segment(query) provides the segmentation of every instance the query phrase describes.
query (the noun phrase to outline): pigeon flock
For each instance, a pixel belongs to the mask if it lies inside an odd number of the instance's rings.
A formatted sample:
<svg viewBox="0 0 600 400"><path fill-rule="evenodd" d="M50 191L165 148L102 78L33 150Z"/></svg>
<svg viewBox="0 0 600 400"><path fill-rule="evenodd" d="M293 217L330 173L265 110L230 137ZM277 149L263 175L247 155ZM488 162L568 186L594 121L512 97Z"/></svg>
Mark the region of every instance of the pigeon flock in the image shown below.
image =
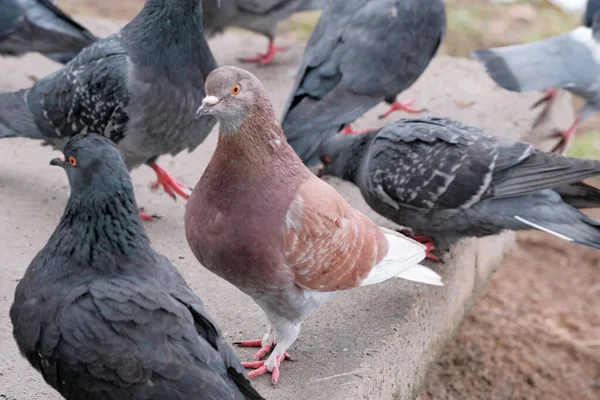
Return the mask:
<svg viewBox="0 0 600 400"><path fill-rule="evenodd" d="M302 322L335 293L398 278L429 286L424 293L444 284L438 268L453 245L463 238L495 235L503 231L536 230L600 250L600 222L579 210L600 207L600 191L582 180L600 175L600 161L567 157L560 154L581 122L600 109L600 1L589 0L581 28L534 43L472 52L499 86L512 91L548 90L541 102L550 101L561 87L585 99L585 103L553 152L544 152L525 142L502 138L445 117L404 118L381 128L358 132L350 124L384 100L390 107L382 118L398 110L417 115L423 111L397 98L419 78L435 56L447 32L444 0L147 0L143 8L119 33L98 39L49 0L0 0L0 54L9 58L36 51L64 66L25 89L0 95L0 138L32 138L63 152L49 163L65 170L71 191L63 216L45 246L35 256L17 286L10 312L14 338L24 358L67 400L263 399L249 379L268 373L276 385L289 350L299 336ZM259 348L252 361L241 363L201 301L168 258L154 250L141 222L157 220L158 215L144 213L136 202L129 172L145 163L158 177L152 187L187 200L182 226L190 248L200 264L251 297L264 312L269 324L264 337L233 344ZM236 66L219 66L206 39L232 26L263 34L269 41L267 53L239 61L269 64L283 48L274 45L278 23L297 11L322 9L320 19L306 47L281 119L261 82L251 73ZM193 188L179 181L157 163L160 156L195 150L218 124L218 147ZM392 230L378 226L321 178L328 174L356 184L371 209L404 228Z"/></svg>

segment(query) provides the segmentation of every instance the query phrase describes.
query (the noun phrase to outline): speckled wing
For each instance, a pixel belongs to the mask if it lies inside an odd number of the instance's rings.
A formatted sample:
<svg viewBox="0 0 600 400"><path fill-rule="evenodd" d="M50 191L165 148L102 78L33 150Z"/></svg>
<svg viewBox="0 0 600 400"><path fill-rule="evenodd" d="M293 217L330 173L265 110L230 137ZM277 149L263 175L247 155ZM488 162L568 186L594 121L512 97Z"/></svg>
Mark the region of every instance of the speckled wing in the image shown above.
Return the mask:
<svg viewBox="0 0 600 400"><path fill-rule="evenodd" d="M284 230L285 252L285 264L294 271L296 284L305 289L327 292L357 287L369 274L374 266L382 260L388 251L388 243L382 231L374 223L361 213L350 206L335 189L314 176L310 176L302 185L287 214Z"/></svg>
<svg viewBox="0 0 600 400"><path fill-rule="evenodd" d="M128 117L125 110L130 99L127 87L128 77L128 58L120 43L120 34L115 34L86 48L74 59L62 69L37 82L27 93L27 102L38 127L47 138L69 137L75 134L89 131L103 134L116 142L123 138Z"/></svg>
<svg viewBox="0 0 600 400"><path fill-rule="evenodd" d="M580 160L535 150L529 143L485 135L481 130L447 119L430 118L401 120L382 129L377 135L369 151L368 162L363 170L363 179L369 194L393 208L404 206L422 210L449 209L465 209L484 199L510 197L531 193L541 190L571 184L598 173L597 165L592 160Z"/></svg>
<svg viewBox="0 0 600 400"><path fill-rule="evenodd" d="M189 399L194 398L215 400L244 398L231 375L238 375L237 379L253 391L237 359L231 349L223 351L224 341L217 329L205 313L202 303L181 280L181 288L173 288L169 276L162 279L142 280L134 276L93 280L74 288L64 300L52 325L43 327L39 332L39 340L26 356L40 369L46 381L68 398L83 398L94 399L113 398L139 400ZM19 315L26 317L32 311L20 310ZM27 307L39 307L39 304L26 304Z"/></svg>
<svg viewBox="0 0 600 400"><path fill-rule="evenodd" d="M321 18L309 41L290 97L282 118L282 125L289 142L305 163L309 163L319 145L384 99L396 95L408 87L419 77L434 55L445 32L445 13L442 3L436 4L436 8L425 12L431 23L426 23L413 17L415 3L397 0L350 1L331 1L326 5Z"/></svg>

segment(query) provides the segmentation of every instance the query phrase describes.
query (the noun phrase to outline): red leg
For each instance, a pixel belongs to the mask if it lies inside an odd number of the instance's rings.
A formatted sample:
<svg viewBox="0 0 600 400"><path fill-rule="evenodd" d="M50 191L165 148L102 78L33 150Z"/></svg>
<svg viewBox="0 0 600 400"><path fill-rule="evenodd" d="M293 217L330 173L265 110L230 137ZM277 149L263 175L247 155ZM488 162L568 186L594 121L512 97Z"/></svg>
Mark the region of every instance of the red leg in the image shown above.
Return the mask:
<svg viewBox="0 0 600 400"><path fill-rule="evenodd" d="M248 362L241 364L245 367L243 368L254 369L248 373L248 377L252 378L263 375L268 372L267 361L263 360L258 361ZM276 385L280 376L280 363L289 357L286 352L286 354L276 356L276 361L275 365L271 371L272 379L272 384Z"/></svg>
<svg viewBox="0 0 600 400"><path fill-rule="evenodd" d="M379 118L382 119L388 116L392 113L396 111L404 111L408 113L414 114L418 114L427 110L425 109L416 109L411 107L415 100L415 99L404 103L397 101L392 104L388 110L383 114L379 115Z"/></svg>
<svg viewBox="0 0 600 400"><path fill-rule="evenodd" d="M159 215L153 214L148 214L144 212L143 208L139 208L138 210L139 216L143 221L154 221L161 218Z"/></svg>
<svg viewBox="0 0 600 400"><path fill-rule="evenodd" d="M239 347L261 347L255 354L253 359L257 361L260 360L265 356L270 353L274 346L273 344L268 344L262 347L262 339L257 339L257 340L234 342L232 343ZM291 356L286 352L284 357L287 359L292 360Z"/></svg>
<svg viewBox="0 0 600 400"><path fill-rule="evenodd" d="M568 144L574 137L576 133L577 128L580 122L581 118L580 116L577 116L575 120L572 124L566 131L562 132L558 132L555 136L560 136L560 140L551 151L554 152L561 153L565 149Z"/></svg>
<svg viewBox="0 0 600 400"><path fill-rule="evenodd" d="M421 235L416 233L410 229L399 229L398 232L426 246L426 258L432 261L436 262L440 262L441 260L434 252L437 248L434 240L427 236Z"/></svg>
<svg viewBox="0 0 600 400"><path fill-rule="evenodd" d="M553 89L548 89L543 92L546 94L534 103L532 105L529 109L533 109L539 106L544 103L546 103L550 104L550 103L556 96L558 92L558 88L551 88Z"/></svg>
<svg viewBox="0 0 600 400"><path fill-rule="evenodd" d="M157 176L157 181L151 186L155 190L162 186L166 193L170 195L174 199L176 199L176 194L177 194L185 199L188 199L191 193L190 189L180 182L164 169L156 163L152 163L150 166L155 172Z"/></svg>
<svg viewBox="0 0 600 400"><path fill-rule="evenodd" d="M266 64L270 64L273 60L276 53L281 52L287 51L288 49L287 47L283 47L275 46L274 40L270 40L269 43L268 48L266 53L259 54L258 56L249 58L243 58L239 60L247 63L259 63L264 65Z"/></svg>
<svg viewBox="0 0 600 400"><path fill-rule="evenodd" d="M345 128L343 128L340 132L341 135L350 134L362 134L370 132L371 130L368 129L364 130L358 130L358 131L353 129L349 123Z"/></svg>

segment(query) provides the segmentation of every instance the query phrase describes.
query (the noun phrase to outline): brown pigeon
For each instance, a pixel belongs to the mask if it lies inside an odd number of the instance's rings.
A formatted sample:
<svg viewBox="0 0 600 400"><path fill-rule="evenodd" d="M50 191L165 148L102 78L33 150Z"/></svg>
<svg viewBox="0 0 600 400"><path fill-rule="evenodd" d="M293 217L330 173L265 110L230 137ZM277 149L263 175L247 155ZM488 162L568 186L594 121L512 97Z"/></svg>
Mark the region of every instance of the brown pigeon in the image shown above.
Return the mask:
<svg viewBox="0 0 600 400"><path fill-rule="evenodd" d="M425 258L425 251L422 245L395 232L379 227L363 214L349 205L336 190L310 172L287 143L267 93L257 78L247 71L234 67L221 67L211 72L206 81L207 94L196 116L213 115L220 123L218 145L208 166L195 188L186 207L185 224L187 239L195 255L204 266L251 296L266 314L269 324L266 335L260 340L237 343L243 346L261 347L253 362L244 365L255 370L248 375L253 377L271 371L273 384L278 380L280 363L288 356L286 350L297 340L302 320L337 291L381 282L394 277L435 285L442 285L441 276L418 263ZM260 359L272 350L266 362Z"/></svg>

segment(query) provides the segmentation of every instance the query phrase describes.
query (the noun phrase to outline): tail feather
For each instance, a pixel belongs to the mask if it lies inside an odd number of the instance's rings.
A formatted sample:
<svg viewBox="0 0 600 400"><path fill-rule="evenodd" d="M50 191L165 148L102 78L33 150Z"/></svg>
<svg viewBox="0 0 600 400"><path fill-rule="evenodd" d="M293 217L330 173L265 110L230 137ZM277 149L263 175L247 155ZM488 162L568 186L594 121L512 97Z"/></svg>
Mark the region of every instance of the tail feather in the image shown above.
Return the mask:
<svg viewBox="0 0 600 400"><path fill-rule="evenodd" d="M593 248L600 249L600 221L590 217L578 211L578 215L569 223L555 223L543 221L538 221L534 218L528 217L527 219L517 215L514 218L530 227L553 235L564 240L575 242Z"/></svg>
<svg viewBox="0 0 600 400"><path fill-rule="evenodd" d="M594 187L581 182L573 184L559 187L554 189L555 191L559 193L563 201L578 209L585 208L600 208L600 190Z"/></svg>
<svg viewBox="0 0 600 400"><path fill-rule="evenodd" d="M22 137L38 139L43 139L45 138L37 126L26 102L27 90L21 90L16 92L0 94L0 138L18 137Z"/></svg>
<svg viewBox="0 0 600 400"><path fill-rule="evenodd" d="M361 286L369 285L379 283L391 278L396 277L421 283L439 286L443 286L442 279L438 274L429 268L419 264L426 257L425 246L397 232L385 228L381 228L389 242L389 248L388 253L382 261L373 268L367 278L362 282Z"/></svg>

